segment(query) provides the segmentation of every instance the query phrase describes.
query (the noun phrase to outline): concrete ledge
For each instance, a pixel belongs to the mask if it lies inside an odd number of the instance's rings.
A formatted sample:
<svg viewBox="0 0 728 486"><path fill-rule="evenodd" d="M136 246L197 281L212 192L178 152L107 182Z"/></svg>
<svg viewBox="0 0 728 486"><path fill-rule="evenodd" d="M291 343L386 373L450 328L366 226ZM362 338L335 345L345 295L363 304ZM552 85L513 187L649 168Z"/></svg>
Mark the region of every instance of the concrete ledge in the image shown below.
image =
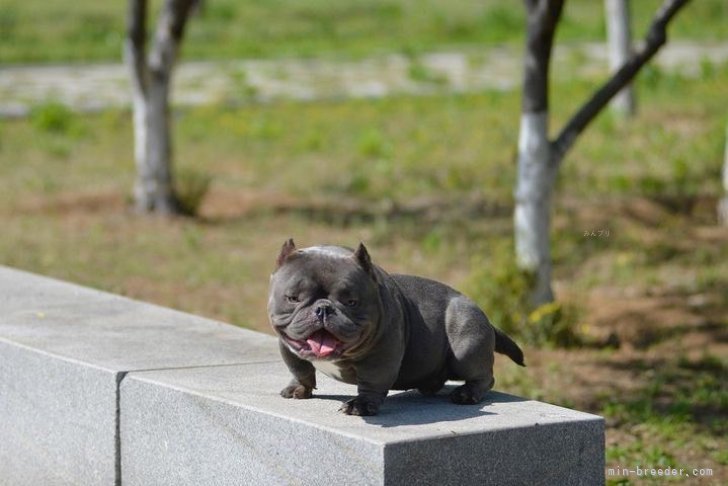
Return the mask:
<svg viewBox="0 0 728 486"><path fill-rule="evenodd" d="M320 376L316 398L302 401L280 399L277 392L289 379L272 337L151 305L6 268L0 269L0 485L198 484L531 484L599 484L604 482L603 420L599 417L495 392L483 404L471 407L450 405L445 396L426 398L410 391L391 395L378 417L358 418L336 413L340 403L355 394L355 388Z"/></svg>
<svg viewBox="0 0 728 486"><path fill-rule="evenodd" d="M434 485L491 484L601 484L604 476L603 422L599 417L500 393L491 393L485 403L477 406L458 406L450 403L446 395L425 398L416 392L393 393L386 401L378 417L350 417L336 412L341 402L355 395L355 388L318 375L318 393L311 400L285 400L277 394L290 378L282 363L263 363L251 365L130 373L121 385L122 477L124 484L367 484L430 484Z"/></svg>
<svg viewBox="0 0 728 486"><path fill-rule="evenodd" d="M117 436L116 432L117 386L115 374L103 369L70 360L59 359L40 352L0 340L0 485L114 484L116 479Z"/></svg>
<svg viewBox="0 0 728 486"><path fill-rule="evenodd" d="M118 384L129 371L271 361L278 360L276 341L272 337L182 313L11 269L0 267L0 485L95 485L120 483L120 438L118 432Z"/></svg>

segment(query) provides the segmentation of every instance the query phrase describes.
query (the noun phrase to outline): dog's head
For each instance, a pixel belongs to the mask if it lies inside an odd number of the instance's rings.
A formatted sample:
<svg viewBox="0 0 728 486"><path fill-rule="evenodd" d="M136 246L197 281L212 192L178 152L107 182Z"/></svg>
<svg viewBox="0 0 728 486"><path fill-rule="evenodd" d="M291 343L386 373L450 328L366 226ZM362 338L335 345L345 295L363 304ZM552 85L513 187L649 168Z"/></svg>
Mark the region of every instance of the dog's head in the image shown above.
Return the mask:
<svg viewBox="0 0 728 486"><path fill-rule="evenodd" d="M369 337L374 334L381 319L382 309L375 268L364 245L360 244L356 251L336 246L318 246L296 250L293 240L288 240L283 246L277 260L277 267L271 278L268 311L272 326L284 344L299 357L308 360L334 360L353 357L361 353Z"/></svg>

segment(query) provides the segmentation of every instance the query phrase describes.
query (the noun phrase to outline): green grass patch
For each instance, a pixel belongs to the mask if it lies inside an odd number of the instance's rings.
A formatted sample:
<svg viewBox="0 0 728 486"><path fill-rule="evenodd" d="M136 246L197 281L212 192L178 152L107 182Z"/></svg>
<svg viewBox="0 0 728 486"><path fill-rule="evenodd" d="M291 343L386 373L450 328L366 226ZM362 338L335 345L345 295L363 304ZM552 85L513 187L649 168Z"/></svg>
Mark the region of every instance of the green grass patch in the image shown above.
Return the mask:
<svg viewBox="0 0 728 486"><path fill-rule="evenodd" d="M524 37L525 14L521 2L450 0L344 0L333 2L322 0L280 0L265 2L250 0L214 0L206 3L199 15L191 18L183 51L183 57L199 59L254 57L309 56L319 55L356 57L388 52L421 52L437 48L476 47L485 43L521 43ZM71 4L57 0L5 0L0 11L0 63L120 60L126 10L126 2L100 2L80 0ZM723 20L728 16L728 6L721 0L703 0L689 4L671 26L671 37L713 41L728 38L728 28ZM558 33L559 42L600 41L604 39L603 7L588 0L568 1ZM660 0L642 0L632 5L635 37L641 37ZM151 26L162 0L151 1Z"/></svg>
<svg viewBox="0 0 728 486"><path fill-rule="evenodd" d="M473 269L465 286L465 290L487 313L491 322L521 342L536 346L575 347L583 342L578 333L578 311L572 306L559 301L537 306L532 305L529 301L529 292L535 276L518 268L513 253L513 243L507 240L508 245L501 245L496 251L492 246L487 255L487 263L481 255L474 259L471 265Z"/></svg>
<svg viewBox="0 0 728 486"><path fill-rule="evenodd" d="M601 412L612 426L633 431L631 440L607 448L607 463L629 468L637 467L682 468L689 470L701 464L678 462L674 452L689 446L703 452L697 456L702 462L711 457L719 463L724 460L723 451L718 445L728 431L728 424L724 412L728 404L728 389L725 384L726 363L711 355L705 355L699 360L689 360L683 357L659 364L643 364L643 370L650 376L646 385L631 392L610 398Z"/></svg>

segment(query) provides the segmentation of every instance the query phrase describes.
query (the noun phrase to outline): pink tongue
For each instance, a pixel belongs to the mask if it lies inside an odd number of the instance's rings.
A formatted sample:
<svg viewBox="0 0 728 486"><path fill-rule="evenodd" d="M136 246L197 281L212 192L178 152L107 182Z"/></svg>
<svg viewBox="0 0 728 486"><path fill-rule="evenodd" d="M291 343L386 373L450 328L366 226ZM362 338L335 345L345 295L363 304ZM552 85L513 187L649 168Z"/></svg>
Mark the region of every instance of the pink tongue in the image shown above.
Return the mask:
<svg viewBox="0 0 728 486"><path fill-rule="evenodd" d="M334 352L337 342L337 340L328 332L321 330L308 337L307 342L311 348L312 352L319 357L325 357Z"/></svg>

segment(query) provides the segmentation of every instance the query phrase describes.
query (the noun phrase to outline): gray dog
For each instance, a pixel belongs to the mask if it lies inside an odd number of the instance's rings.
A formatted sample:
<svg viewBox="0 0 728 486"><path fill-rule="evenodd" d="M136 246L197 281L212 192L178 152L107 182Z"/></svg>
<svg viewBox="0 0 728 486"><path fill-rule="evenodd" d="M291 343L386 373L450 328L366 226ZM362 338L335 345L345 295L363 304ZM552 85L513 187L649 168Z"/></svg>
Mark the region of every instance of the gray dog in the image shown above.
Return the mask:
<svg viewBox="0 0 728 486"><path fill-rule="evenodd" d="M292 239L282 246L271 281L268 308L271 323L279 337L281 354L294 379L280 392L284 398L309 399L316 385L315 374L316 369L340 381L358 385L358 396L343 404L340 411L352 415L375 415L389 390L418 389L422 394L436 394L449 379L466 382L452 391L449 398L456 404L477 404L494 384L493 371L494 351L505 354L518 364L524 366L522 351L506 334L491 325L485 314L469 299L453 289L436 281L405 275L390 275L373 263L363 243L355 250L334 246L318 246L297 250Z"/></svg>

